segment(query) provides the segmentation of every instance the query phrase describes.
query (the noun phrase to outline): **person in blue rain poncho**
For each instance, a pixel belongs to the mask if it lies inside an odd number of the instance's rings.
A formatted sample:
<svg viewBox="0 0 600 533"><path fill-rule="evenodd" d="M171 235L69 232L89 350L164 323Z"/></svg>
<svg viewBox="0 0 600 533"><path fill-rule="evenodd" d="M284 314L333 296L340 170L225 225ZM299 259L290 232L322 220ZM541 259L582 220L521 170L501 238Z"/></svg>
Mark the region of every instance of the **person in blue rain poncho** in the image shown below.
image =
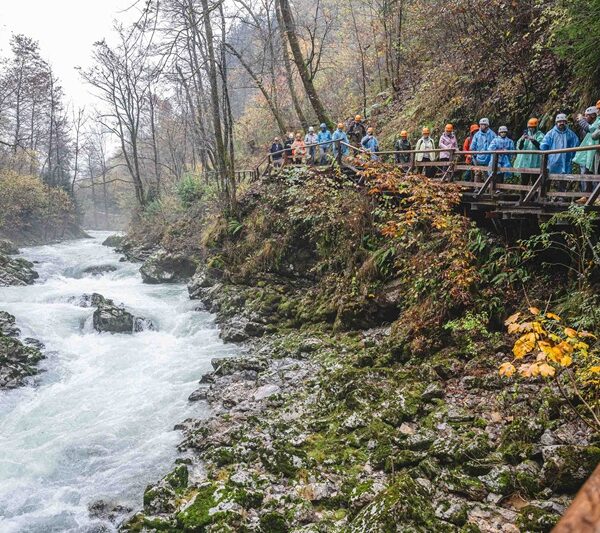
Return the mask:
<svg viewBox="0 0 600 533"><path fill-rule="evenodd" d="M350 144L349 139L344 129L344 123L339 123L337 128L332 136L333 150L334 157L338 157L338 149L336 141L340 141L340 147L341 155L344 156L348 155L349 150L347 146L342 143Z"/></svg>
<svg viewBox="0 0 600 533"><path fill-rule="evenodd" d="M485 151L489 150L489 145L496 136L495 132L490 127L489 118L482 118L479 122L480 127L473 137L470 149L472 151ZM491 159L491 154L478 154L473 155L472 162L474 166L489 166ZM483 175L481 171L475 171L475 181L477 182L482 181Z"/></svg>
<svg viewBox="0 0 600 533"><path fill-rule="evenodd" d="M374 153L379 151L379 146L377 138L374 135L374 130L371 126L367 130L367 134L363 138L361 142L361 147L366 150L372 153L372 159L377 161L378 157Z"/></svg>
<svg viewBox="0 0 600 533"><path fill-rule="evenodd" d="M324 122L320 126L320 130L317 136L317 142L320 144L320 165L325 165L327 162L328 155L331 149L331 145L332 135ZM321 144L319 143L328 143L326 144Z"/></svg>
<svg viewBox="0 0 600 533"><path fill-rule="evenodd" d="M579 139L575 132L567 126L567 116L561 113L556 116L555 125L544 137L540 145L541 150L554 150L577 147L579 144ZM556 154L549 154L548 159L547 167L550 174L567 174L571 172L572 166L572 161L575 155L575 151ZM562 192L566 191L566 182L558 182L558 190Z"/></svg>
<svg viewBox="0 0 600 533"><path fill-rule="evenodd" d="M505 151L507 152L515 150L515 145L512 139L508 138L508 128L505 126L500 126L498 133L499 135L492 140L488 148L491 151ZM498 168L507 167L511 167L511 154L509 153L498 155ZM498 172L496 180L498 183L502 183L511 176L511 172ZM490 167L491 167L493 159L490 157Z"/></svg>

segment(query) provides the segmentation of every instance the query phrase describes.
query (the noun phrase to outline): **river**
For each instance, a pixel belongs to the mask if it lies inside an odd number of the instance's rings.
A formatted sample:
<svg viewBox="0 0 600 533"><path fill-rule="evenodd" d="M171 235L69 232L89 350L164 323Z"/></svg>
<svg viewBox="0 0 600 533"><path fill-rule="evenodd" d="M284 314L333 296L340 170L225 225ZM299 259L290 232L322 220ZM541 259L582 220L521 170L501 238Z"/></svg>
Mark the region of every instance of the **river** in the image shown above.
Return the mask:
<svg viewBox="0 0 600 533"><path fill-rule="evenodd" d="M202 417L206 408L202 403L190 404L186 398L196 388L200 375L209 370L211 357L231 354L236 348L222 345L210 314L194 310L198 302L189 301L185 285L144 285L135 264L119 262L119 255L100 243L109 233L92 232L93 238L23 249L23 256L34 262L41 278L33 286L0 288L0 308L14 315L24 337L33 337L45 343L47 359L41 365L42 371L29 385L10 391L0 391L0 529L1 533L22 532L75 532L114 531L114 525L89 517L88 504L101 499L138 508L146 484L163 476L177 456L176 446L181 436L172 426L189 416ZM132 335L96 333L91 326L92 309L76 305L80 295L96 292L123 304L137 315L149 318L158 326L158 331L146 331ZM116 271L96 277L82 273L87 267L112 264Z"/></svg>

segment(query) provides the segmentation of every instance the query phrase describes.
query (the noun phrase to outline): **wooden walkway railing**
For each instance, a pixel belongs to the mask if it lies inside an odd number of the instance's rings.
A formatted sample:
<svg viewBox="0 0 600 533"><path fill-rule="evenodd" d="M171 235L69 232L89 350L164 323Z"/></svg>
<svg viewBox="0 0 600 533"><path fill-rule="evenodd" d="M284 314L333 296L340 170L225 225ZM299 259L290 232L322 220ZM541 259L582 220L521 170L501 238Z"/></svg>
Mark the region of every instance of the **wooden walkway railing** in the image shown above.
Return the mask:
<svg viewBox="0 0 600 533"><path fill-rule="evenodd" d="M330 154L330 163L355 172L360 170L361 163L355 159L343 158L343 150L353 154L360 154L366 158L390 162L403 169L407 174L414 171L423 171L428 167L435 167L437 179L455 183L463 188L463 203L468 205L471 209L497 213L507 218L546 214L551 214L565 209L575 200L591 209L600 209L595 203L600 195L600 175L556 174L548 172L548 157L553 154L572 153L583 151L599 151L600 145L548 151L534 150L496 151L466 151L445 149L369 152L341 141L333 141L323 143L307 144L306 148L328 145ZM499 167L501 156L508 155L512 157L520 154L535 155L540 156L540 166L532 168ZM266 155L252 174L254 179L278 169L272 166L273 156L285 154L285 150ZM479 166L466 163L466 157L488 153L491 157L490 166ZM417 161L417 154L446 153L450 155L449 161ZM508 173L521 175L520 183L503 183L501 176ZM582 183L592 183L591 191L571 190L573 183L578 190ZM396 156L408 157L408 162L396 163ZM486 178L480 182L474 181L474 177L476 173ZM469 170L473 181L465 181L464 176ZM330 150L335 144L335 152ZM523 181L523 176L531 178Z"/></svg>

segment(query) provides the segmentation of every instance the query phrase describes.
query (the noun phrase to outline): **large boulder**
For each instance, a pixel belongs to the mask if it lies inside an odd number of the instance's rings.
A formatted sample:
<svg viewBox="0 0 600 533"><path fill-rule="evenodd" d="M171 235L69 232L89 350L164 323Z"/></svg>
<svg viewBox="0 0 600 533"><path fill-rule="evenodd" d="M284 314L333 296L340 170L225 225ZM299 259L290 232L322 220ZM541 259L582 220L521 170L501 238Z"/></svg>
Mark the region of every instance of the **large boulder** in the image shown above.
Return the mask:
<svg viewBox="0 0 600 533"><path fill-rule="evenodd" d="M104 274L116 271L117 267L113 265L94 265L96 266L91 266L84 269L82 273L94 276L100 276Z"/></svg>
<svg viewBox="0 0 600 533"><path fill-rule="evenodd" d="M90 305L97 307L93 314L93 326L95 330L99 332L122 333L132 333L147 330L156 330L154 324L148 319L141 317L136 317L122 306L116 305L113 301L95 293L90 296L84 296L81 302L89 302Z"/></svg>
<svg viewBox="0 0 600 533"><path fill-rule="evenodd" d="M33 264L22 258L15 258L0 253L0 286L12 286L10 285L21 286L31 284L39 277L38 273L33 270Z"/></svg>
<svg viewBox="0 0 600 533"><path fill-rule="evenodd" d="M124 240L124 236L118 235L112 235L108 237L102 242L102 245L109 247L116 248L118 248L123 244Z"/></svg>
<svg viewBox="0 0 600 533"><path fill-rule="evenodd" d="M24 344L18 337L20 333L15 324L15 319L12 315L0 310L0 389L4 389L13 388L23 384L26 377L31 376L37 373L36 364L45 357L37 346L29 345Z"/></svg>
<svg viewBox="0 0 600 533"><path fill-rule="evenodd" d="M541 475L544 483L556 492L563 493L575 493L589 477L600 462L600 448L593 446L554 445L541 448L544 461Z"/></svg>
<svg viewBox="0 0 600 533"><path fill-rule="evenodd" d="M219 269L202 265L197 269L187 286L189 295L191 299L199 299L202 294L204 289L210 288L221 281L223 277L223 271Z"/></svg>
<svg viewBox="0 0 600 533"><path fill-rule="evenodd" d="M163 250L159 250L151 255L144 263L140 269L141 274L144 282L150 284L187 282L193 276L196 269L196 263L186 256L182 254L171 254Z"/></svg>

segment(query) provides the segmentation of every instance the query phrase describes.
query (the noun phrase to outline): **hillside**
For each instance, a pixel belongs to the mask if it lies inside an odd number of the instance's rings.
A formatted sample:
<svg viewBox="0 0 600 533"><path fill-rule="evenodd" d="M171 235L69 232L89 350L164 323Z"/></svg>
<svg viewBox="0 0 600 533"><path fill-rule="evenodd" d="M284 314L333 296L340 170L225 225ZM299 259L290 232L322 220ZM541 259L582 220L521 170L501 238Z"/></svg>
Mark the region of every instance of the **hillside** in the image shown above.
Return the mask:
<svg viewBox="0 0 600 533"><path fill-rule="evenodd" d="M184 421L183 459L170 476L145 491L143 513L135 516L125 529L284 531L549 531L600 459L596 429L587 426L569 404L579 392L597 399L596 384L562 394L570 371L582 376L598 361L597 351L573 352L568 367L549 359L555 378L524 372L518 377L501 365L523 355L515 347L514 324L507 333L503 321L517 310L523 313L509 322L541 324L568 340L560 327L556 331L551 310L561 314L561 324L577 327L577 342L589 342L583 329L596 331L597 325L588 307L595 297L596 265L585 273L585 283L579 286L564 267L544 269L543 263L556 253L551 245L539 247L539 238L511 245L485 233L457 212L458 192L453 185L429 181L420 176L401 177L394 168L382 166L365 171L366 187L359 189L335 171L291 169L251 186L241 198L236 218L227 219L210 212L192 227L182 219L141 248L160 246L174 254L191 254L201 263L189 286L191 296L216 314L224 340L247 342L249 353L241 358L213 360L214 372L203 377L191 400L207 400L214 413L209 419ZM201 229L191 239L181 225ZM130 238L124 249L134 250L141 245ZM550 242L552 225L543 231ZM587 216L573 210L572 217ZM157 227L150 217L144 223Z"/></svg>

